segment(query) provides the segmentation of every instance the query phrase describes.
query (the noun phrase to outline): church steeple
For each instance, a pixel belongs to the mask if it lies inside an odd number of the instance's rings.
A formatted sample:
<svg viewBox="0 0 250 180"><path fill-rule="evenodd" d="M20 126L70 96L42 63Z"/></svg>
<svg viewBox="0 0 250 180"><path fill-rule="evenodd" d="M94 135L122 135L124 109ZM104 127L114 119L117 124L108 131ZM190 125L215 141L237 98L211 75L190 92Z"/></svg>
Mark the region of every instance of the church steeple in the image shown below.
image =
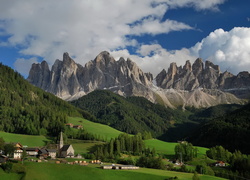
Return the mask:
<svg viewBox="0 0 250 180"><path fill-rule="evenodd" d="M60 135L59 148L60 150L62 148L64 144L63 141L63 135L61 131Z"/></svg>

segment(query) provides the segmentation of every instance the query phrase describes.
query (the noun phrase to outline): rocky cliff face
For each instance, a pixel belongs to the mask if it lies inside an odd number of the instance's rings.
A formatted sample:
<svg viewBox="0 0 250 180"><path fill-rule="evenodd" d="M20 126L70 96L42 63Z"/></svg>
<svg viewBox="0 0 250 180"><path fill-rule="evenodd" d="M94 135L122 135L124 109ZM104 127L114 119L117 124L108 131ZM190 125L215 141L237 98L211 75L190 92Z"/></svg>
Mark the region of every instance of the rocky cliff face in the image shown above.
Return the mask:
<svg viewBox="0 0 250 180"><path fill-rule="evenodd" d="M71 100L76 99L96 89L108 89L121 95L128 96L136 95L141 96L145 96L149 94L153 95L148 87L152 82L152 75L148 73L149 74L144 74L140 68L133 62L129 58L127 61L123 58L121 58L117 61L107 52L102 52L93 60L88 62L84 67L76 63L69 57L68 53L64 53L63 57L63 61L56 60L50 71L46 62L42 62L41 64L33 64L29 74L28 81L33 84L66 100ZM148 98L153 101L153 99Z"/></svg>
<svg viewBox="0 0 250 180"><path fill-rule="evenodd" d="M169 71L163 70L156 77L156 82L158 86L164 89L171 89L193 91L198 88L215 90L219 90L225 92L229 92L235 95L240 98L249 98L250 88L250 74L247 72L241 72L236 76L228 72L221 73L219 66L214 64L210 61L206 61L204 66L203 62L199 57L191 67L190 61L186 61L186 63L183 67L179 67L174 63L171 64L168 70Z"/></svg>
<svg viewBox="0 0 250 180"><path fill-rule="evenodd" d="M243 72L235 76L228 72L221 73L219 67L208 61L205 62L205 67L202 59L197 59L193 65L188 60L183 67L178 67L176 63L172 63L167 71L163 70L155 77L156 85L153 84L153 78L152 74L143 72L132 60L121 58L117 61L107 52L103 51L94 60L90 61L83 66L75 63L73 59L69 57L68 53L64 53L62 61L56 60L50 71L47 63L44 61L40 64L33 64L29 74L28 81L33 84L66 100L71 100L76 99L96 89L107 89L124 96L142 96L153 102L162 103L169 107L185 106L204 107L225 103L244 103L244 101L234 96L234 94L241 98L246 96L250 92L249 88L250 84L250 74L247 72Z"/></svg>

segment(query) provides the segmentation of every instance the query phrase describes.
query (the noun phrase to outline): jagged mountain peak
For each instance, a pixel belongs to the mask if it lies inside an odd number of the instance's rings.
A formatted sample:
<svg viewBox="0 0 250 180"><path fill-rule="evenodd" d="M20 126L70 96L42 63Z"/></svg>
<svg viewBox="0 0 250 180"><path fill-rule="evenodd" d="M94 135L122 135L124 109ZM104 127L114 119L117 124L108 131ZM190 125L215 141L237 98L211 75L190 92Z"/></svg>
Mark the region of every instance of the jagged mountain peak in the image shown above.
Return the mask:
<svg viewBox="0 0 250 180"><path fill-rule="evenodd" d="M114 63L115 61L115 59L111 56L109 52L105 51L102 51L99 55L98 54L94 60L94 62L98 64L99 63L105 64L106 65L110 63Z"/></svg>
<svg viewBox="0 0 250 180"><path fill-rule="evenodd" d="M69 65L73 63L74 65L75 63L75 62L69 55L69 53L65 52L63 55L63 63L67 65Z"/></svg>
<svg viewBox="0 0 250 180"><path fill-rule="evenodd" d="M95 59L88 62L84 67L77 63L70 57L68 53L63 53L63 61L56 60L50 72L47 62L43 62L40 64L33 64L28 79L29 82L66 100L71 100L76 99L97 89L107 89L124 96L143 96L153 102L160 102L169 107L184 106L204 107L224 103L241 103L244 102L229 93L238 94L229 90L236 87L246 88L250 86L250 77L249 73L243 72L236 77L228 72L221 73L218 66L209 61L203 62L202 58L197 58L192 65L188 59L184 66L177 66L176 62L171 63L167 71L164 68L154 79L152 73L144 73L129 57L126 61L122 56L117 62L106 50L97 55ZM200 94L196 90L200 88Z"/></svg>

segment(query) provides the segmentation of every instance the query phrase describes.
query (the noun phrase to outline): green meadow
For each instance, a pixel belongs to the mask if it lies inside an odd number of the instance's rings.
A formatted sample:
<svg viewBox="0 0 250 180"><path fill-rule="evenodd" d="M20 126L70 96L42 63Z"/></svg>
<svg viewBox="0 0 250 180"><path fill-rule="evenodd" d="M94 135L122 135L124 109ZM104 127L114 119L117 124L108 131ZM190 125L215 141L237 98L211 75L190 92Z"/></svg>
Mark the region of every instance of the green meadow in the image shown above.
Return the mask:
<svg viewBox="0 0 250 180"><path fill-rule="evenodd" d="M6 141L4 142L19 142L23 145L27 145L29 147L38 147L46 145L47 142L51 140L48 139L44 136L27 135L19 134L8 133L0 131L0 137L4 137L2 138Z"/></svg>
<svg viewBox="0 0 250 180"><path fill-rule="evenodd" d="M88 153L90 148L94 146L95 145L104 143L102 142L94 142L82 140L72 139L73 140L69 139L68 140L68 144L72 144L73 147L75 151L75 155L76 154Z"/></svg>
<svg viewBox="0 0 250 180"><path fill-rule="evenodd" d="M193 175L194 174L188 173L184 173L171 171L142 168L138 170L102 170L99 166L95 165L84 166L63 164L45 163L25 162L26 170L26 174L23 179L21 175L10 173L6 173L1 170L0 171L1 180L10 180L8 179L16 180L20 179L29 180L45 180L43 179L50 180L64 179L79 180L85 179L106 180L134 180L132 179L139 180L162 180L166 179L170 177L177 177L181 180L191 180ZM200 180L222 180L222 178L218 178L213 176L200 175Z"/></svg>
<svg viewBox="0 0 250 180"><path fill-rule="evenodd" d="M84 129L85 129L90 133L94 134L99 135L105 139L110 140L112 138L116 138L114 137L120 136L118 135L124 132L122 132L117 130L107 125L105 125L98 123L92 122L88 120L82 118L74 117L69 117L68 120L68 122L73 124L76 125L82 125Z"/></svg>
<svg viewBox="0 0 250 180"><path fill-rule="evenodd" d="M150 140L145 140L146 147L147 146L151 148L155 148L156 152L160 154L164 154L169 155L171 156L175 154L175 147L178 143L169 142L165 142L157 139L148 139ZM205 155L207 150L209 149L207 148L201 147L197 147L198 151L198 157L201 156Z"/></svg>

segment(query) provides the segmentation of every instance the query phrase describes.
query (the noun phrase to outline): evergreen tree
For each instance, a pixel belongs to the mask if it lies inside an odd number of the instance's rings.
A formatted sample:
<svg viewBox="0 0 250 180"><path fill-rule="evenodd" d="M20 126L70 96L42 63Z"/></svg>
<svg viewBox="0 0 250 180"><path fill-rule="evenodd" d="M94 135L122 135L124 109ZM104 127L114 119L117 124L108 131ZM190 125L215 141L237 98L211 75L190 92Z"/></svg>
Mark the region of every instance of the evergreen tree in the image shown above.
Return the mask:
<svg viewBox="0 0 250 180"><path fill-rule="evenodd" d="M195 180L200 180L200 178L197 172L195 171L193 176L192 179Z"/></svg>

